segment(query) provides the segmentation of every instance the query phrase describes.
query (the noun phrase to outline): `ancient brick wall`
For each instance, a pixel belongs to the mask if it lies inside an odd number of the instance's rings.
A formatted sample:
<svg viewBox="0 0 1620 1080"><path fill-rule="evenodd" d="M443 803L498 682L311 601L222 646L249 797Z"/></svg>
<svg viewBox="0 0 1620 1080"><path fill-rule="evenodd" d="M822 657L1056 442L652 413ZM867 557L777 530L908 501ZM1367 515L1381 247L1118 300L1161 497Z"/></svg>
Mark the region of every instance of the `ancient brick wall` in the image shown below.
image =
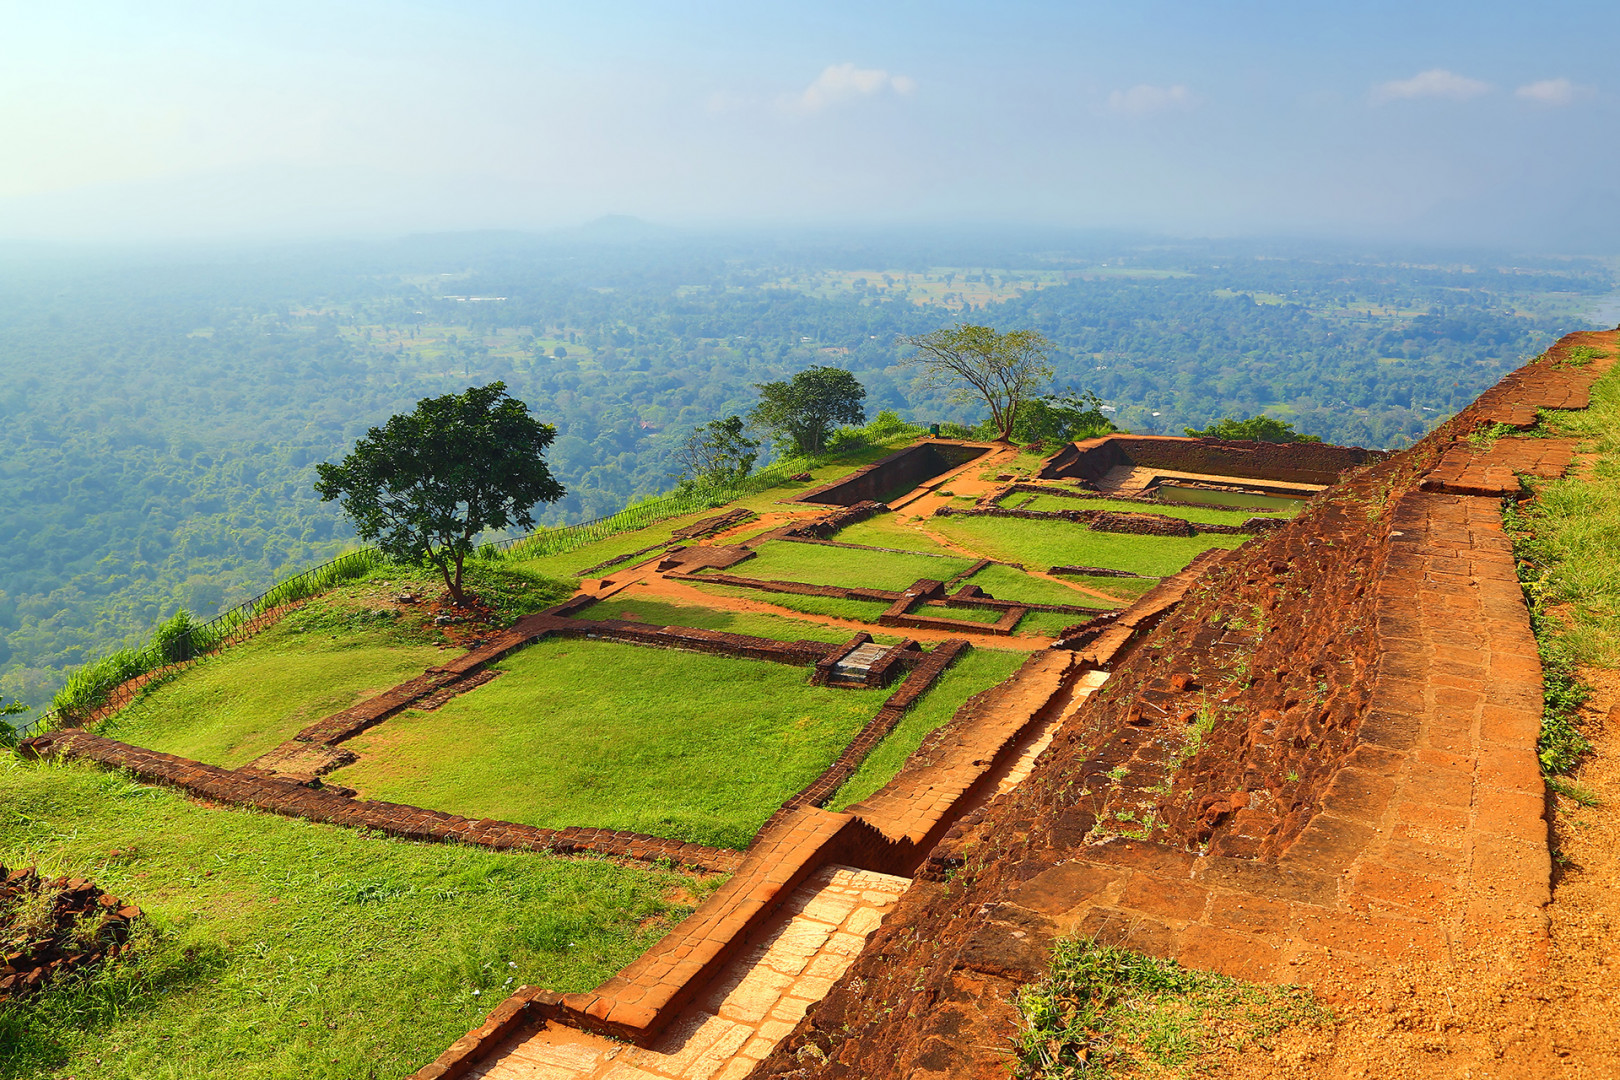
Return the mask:
<svg viewBox="0 0 1620 1080"><path fill-rule="evenodd" d="M838 480L801 494L793 501L851 506L863 501L879 502L899 491L907 490L984 455L990 447L949 441L928 440L895 452Z"/></svg>
<svg viewBox="0 0 1620 1080"><path fill-rule="evenodd" d="M1334 484L1344 471L1383 459L1385 452L1319 443L1274 443L1160 436L1109 435L1064 447L1049 459L1039 475L1043 479L1075 478L1094 482L1112 468L1124 465L1292 483Z"/></svg>

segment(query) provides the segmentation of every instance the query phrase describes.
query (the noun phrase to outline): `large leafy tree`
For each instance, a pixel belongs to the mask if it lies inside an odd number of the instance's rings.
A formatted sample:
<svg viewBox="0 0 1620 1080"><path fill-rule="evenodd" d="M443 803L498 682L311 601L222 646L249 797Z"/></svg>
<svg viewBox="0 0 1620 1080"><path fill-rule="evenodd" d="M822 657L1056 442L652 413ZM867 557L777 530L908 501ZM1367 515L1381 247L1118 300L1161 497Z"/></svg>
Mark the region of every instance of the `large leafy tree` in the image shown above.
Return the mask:
<svg viewBox="0 0 1620 1080"><path fill-rule="evenodd" d="M1266 415L1257 415L1244 419L1227 417L1202 429L1184 428L1186 435L1196 437L1272 442L1276 443L1321 442L1320 437L1296 432L1291 422L1285 422Z"/></svg>
<svg viewBox="0 0 1620 1080"><path fill-rule="evenodd" d="M1052 343L1037 330L1000 331L981 325L959 324L901 340L916 349L900 362L923 369L919 381L924 387L949 389L952 402L983 403L990 409L992 423L1000 440L1011 441L1021 407L1050 382L1054 372L1046 357Z"/></svg>
<svg viewBox="0 0 1620 1080"><path fill-rule="evenodd" d="M338 498L362 538L375 542L384 553L398 560L430 562L440 570L455 604L464 605L463 566L477 536L486 529L533 528L532 507L564 496L564 487L553 478L542 454L556 436L555 428L532 417L524 403L509 396L500 381L465 392L420 400L411 413L393 416L382 428L372 428L340 464L320 463L315 488L324 502Z"/></svg>
<svg viewBox="0 0 1620 1080"><path fill-rule="evenodd" d="M682 467L682 482L720 484L736 482L749 474L758 455L759 443L747 436L745 420L737 414L722 419L708 422L695 428L677 452L677 458Z"/></svg>
<svg viewBox="0 0 1620 1080"><path fill-rule="evenodd" d="M1103 402L1093 393L1071 391L1032 398L1019 410L1014 427L1014 436L1020 442L1059 442L1076 441L1114 432L1118 430L1103 410Z"/></svg>
<svg viewBox="0 0 1620 1080"><path fill-rule="evenodd" d="M824 366L813 366L796 373L791 380L756 384L761 400L750 413L750 423L771 434L778 447L798 454L817 454L823 450L836 425L864 423L865 388L852 374L842 369Z"/></svg>

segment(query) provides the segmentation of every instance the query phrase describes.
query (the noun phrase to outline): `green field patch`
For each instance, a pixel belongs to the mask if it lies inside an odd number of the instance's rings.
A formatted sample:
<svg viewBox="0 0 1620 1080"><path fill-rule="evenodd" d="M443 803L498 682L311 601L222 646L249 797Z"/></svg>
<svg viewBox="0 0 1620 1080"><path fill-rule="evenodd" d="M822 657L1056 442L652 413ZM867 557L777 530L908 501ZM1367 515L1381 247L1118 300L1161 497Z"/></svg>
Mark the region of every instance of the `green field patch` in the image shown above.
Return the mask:
<svg viewBox="0 0 1620 1080"><path fill-rule="evenodd" d="M1036 577L1010 566L991 564L970 577L960 584L977 586L993 598L1028 603L1051 604L1092 607L1108 607L1105 602L1057 581Z"/></svg>
<svg viewBox="0 0 1620 1080"><path fill-rule="evenodd" d="M937 558L919 554L859 550L787 541L769 541L759 546L757 557L726 571L734 575L761 579L901 591L923 578L943 581L967 570L973 561L963 558Z"/></svg>
<svg viewBox="0 0 1620 1080"><path fill-rule="evenodd" d="M1096 532L1067 521L982 517L953 517L935 520L932 526L955 542L1001 561L1041 567L1057 565L1088 565L1160 577L1180 571L1196 554L1213 547L1236 548L1247 538L1240 535L1201 535L1193 537L1174 537Z"/></svg>
<svg viewBox="0 0 1620 1080"><path fill-rule="evenodd" d="M1155 514L1175 518L1197 524L1241 525L1256 515L1252 511L1234 510L1216 510L1199 507L1177 505L1171 502L1155 504L1096 498L1071 498L1053 495L1037 494L1028 504L1020 504L1019 499L1029 497L1023 493L1015 493L1003 502L1021 509L1048 512L1068 510L1090 510L1120 513Z"/></svg>
<svg viewBox="0 0 1620 1080"><path fill-rule="evenodd" d="M45 875L82 876L144 910L131 951L82 981L64 982L32 998L0 1005L0 1077L74 1076L82 1080L207 1080L226 1076L248 1080L393 1080L432 1060L520 984L587 991L638 955L689 911L719 880L600 860L419 843L247 810L206 808L182 793L133 783L126 776L85 765L22 762L0 760L0 863L13 867L36 864Z"/></svg>
<svg viewBox="0 0 1620 1080"><path fill-rule="evenodd" d="M501 677L430 712L408 711L344 744L361 755L358 763L333 774L333 780L376 798L466 815L555 827L576 825L628 830L705 844L743 848L778 805L824 770L881 705L886 692L809 686L807 669L768 662L580 639L546 639L501 661Z"/></svg>
<svg viewBox="0 0 1620 1080"><path fill-rule="evenodd" d="M132 744L228 768L246 764L292 736L303 727L417 676L446 657L444 651L400 631L386 612L336 612L318 605L297 610L261 633L175 674L141 695L113 719L99 726L96 733Z"/></svg>
<svg viewBox="0 0 1620 1080"><path fill-rule="evenodd" d="M1127 605L1159 584L1159 579L1154 577L1124 578L1097 575L1063 574L1063 578L1114 597L1123 605Z"/></svg>
<svg viewBox="0 0 1620 1080"><path fill-rule="evenodd" d="M1293 517L1303 508L1304 500L1296 498L1162 484L1155 489L1159 499L1168 504L1182 502L1206 503L1259 510L1278 510L1286 512L1277 516ZM1170 509L1168 505L1163 513L1180 513Z"/></svg>
<svg viewBox="0 0 1620 1080"><path fill-rule="evenodd" d="M960 707L971 696L1006 680L1027 658L1027 653L984 650L975 648L958 660L939 680L927 696L906 714L886 738L872 751L853 776L840 787L828 805L829 810L839 811L870 796L894 778L908 757L917 750L927 735L950 721Z"/></svg>
<svg viewBox="0 0 1620 1080"><path fill-rule="evenodd" d="M762 591L757 589L701 583L701 579L688 579L687 583L704 592L712 595L752 600L807 614L875 624L877 619L890 605L886 602L855 600Z"/></svg>
<svg viewBox="0 0 1620 1080"><path fill-rule="evenodd" d="M851 635L848 629L766 613L741 612L666 601L617 596L593 605L580 613L580 618L593 619L621 618L652 625L691 627L786 641L802 640L840 642L847 640ZM767 594L754 590L707 587L732 594L774 601L781 594ZM875 639L882 640L885 635L874 635Z"/></svg>
<svg viewBox="0 0 1620 1080"><path fill-rule="evenodd" d="M875 547L894 548L931 554L957 556L915 528L900 523L893 514L882 514L846 527L830 538L841 543L857 544Z"/></svg>

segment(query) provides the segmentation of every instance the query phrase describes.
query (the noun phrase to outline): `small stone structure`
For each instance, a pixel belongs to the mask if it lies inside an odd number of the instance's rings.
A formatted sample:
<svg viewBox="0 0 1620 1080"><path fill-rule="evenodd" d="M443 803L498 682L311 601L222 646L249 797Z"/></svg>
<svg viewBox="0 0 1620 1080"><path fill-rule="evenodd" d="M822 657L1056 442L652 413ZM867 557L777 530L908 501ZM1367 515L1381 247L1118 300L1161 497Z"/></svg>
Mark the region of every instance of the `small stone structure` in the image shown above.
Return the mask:
<svg viewBox="0 0 1620 1080"><path fill-rule="evenodd" d="M93 967L118 955L127 941L132 923L142 915L139 907L125 904L85 879L64 877L43 878L34 867L11 870L0 864L0 942L7 947L0 951L0 1004L36 992L55 979Z"/></svg>

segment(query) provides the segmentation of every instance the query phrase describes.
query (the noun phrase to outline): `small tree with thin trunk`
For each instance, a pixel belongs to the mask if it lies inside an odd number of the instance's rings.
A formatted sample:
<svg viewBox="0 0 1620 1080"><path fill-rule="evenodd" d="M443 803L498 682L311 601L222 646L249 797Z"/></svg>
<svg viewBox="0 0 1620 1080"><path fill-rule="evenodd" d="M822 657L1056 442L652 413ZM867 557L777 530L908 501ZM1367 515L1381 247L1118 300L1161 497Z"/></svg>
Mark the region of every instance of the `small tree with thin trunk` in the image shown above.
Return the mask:
<svg viewBox="0 0 1620 1080"><path fill-rule="evenodd" d="M393 416L382 428L372 428L340 464L320 463L315 488L324 501L338 499L363 539L374 542L388 557L407 562L429 562L439 569L455 604L464 605L463 572L465 559L474 549L474 539L485 529L534 528L533 507L556 500L566 492L550 473L542 452L555 440L555 428L532 417L524 403L507 395L500 381L462 393L420 400L412 413Z"/></svg>
<svg viewBox="0 0 1620 1080"><path fill-rule="evenodd" d="M1037 330L1017 330L1004 333L986 326L961 324L901 340L917 351L902 358L902 363L922 368L921 385L932 388L949 388L952 402L986 404L1000 440L1010 442L1020 407L1050 382L1054 370L1045 357L1052 344Z"/></svg>
<svg viewBox="0 0 1620 1080"><path fill-rule="evenodd" d="M758 455L759 443L747 437L745 422L741 416L732 415L720 420L710 421L695 428L677 452L677 459L682 466L681 483L704 483L719 484L734 483L748 476Z"/></svg>
<svg viewBox="0 0 1620 1080"><path fill-rule="evenodd" d="M836 424L863 424L865 389L852 374L841 369L824 366L812 366L795 374L791 380L756 384L761 400L750 413L749 420L754 426L771 434L776 445L784 451L802 455L818 454L823 451Z"/></svg>

